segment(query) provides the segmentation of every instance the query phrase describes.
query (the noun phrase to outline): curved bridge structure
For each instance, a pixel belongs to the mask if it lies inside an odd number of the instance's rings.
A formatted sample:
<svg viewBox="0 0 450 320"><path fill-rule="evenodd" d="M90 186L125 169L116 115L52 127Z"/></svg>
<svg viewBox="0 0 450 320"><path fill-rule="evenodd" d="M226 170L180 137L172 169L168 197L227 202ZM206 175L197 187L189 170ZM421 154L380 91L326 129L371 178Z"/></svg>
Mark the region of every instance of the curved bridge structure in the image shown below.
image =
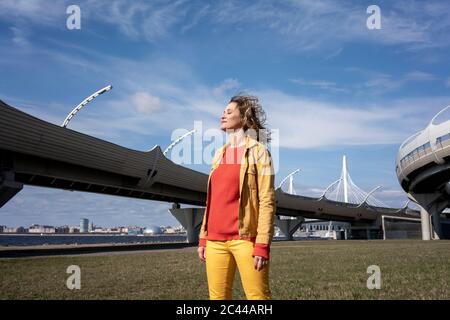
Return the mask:
<svg viewBox="0 0 450 320"><path fill-rule="evenodd" d="M448 224L449 223L441 218L442 211L450 206L450 120L441 120L445 112L449 110L450 106L447 106L434 116L425 129L416 133L403 142L398 151L396 162L396 174L401 185L410 198L421 206L422 232L423 239L428 240L432 238L437 239L449 236L443 233L442 223Z"/></svg>
<svg viewBox="0 0 450 320"><path fill-rule="evenodd" d="M30 185L113 195L134 198L171 202L175 204L171 211L188 231L188 238L192 242L196 241L195 231L204 212L195 208L180 208L179 203L201 206L205 206L208 175L176 164L164 156L159 145L146 152L129 149L82 133L47 122L12 107L0 100L0 208L26 185ZM277 215L300 217L296 220L281 220L277 219L277 223L288 237L304 218L316 218L350 222L356 225L379 226L383 215L408 218L419 213L406 207L396 209L371 206L365 200L359 204L351 204L329 200L324 197L313 198L288 194L277 188Z"/></svg>

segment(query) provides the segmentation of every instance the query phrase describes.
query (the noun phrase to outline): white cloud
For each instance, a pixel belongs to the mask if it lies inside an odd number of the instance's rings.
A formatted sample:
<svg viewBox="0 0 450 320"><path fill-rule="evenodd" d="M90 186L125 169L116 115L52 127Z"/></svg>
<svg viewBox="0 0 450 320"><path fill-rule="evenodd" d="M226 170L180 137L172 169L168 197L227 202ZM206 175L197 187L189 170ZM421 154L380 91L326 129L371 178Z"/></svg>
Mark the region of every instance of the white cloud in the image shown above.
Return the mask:
<svg viewBox="0 0 450 320"><path fill-rule="evenodd" d="M404 85L405 81L404 79L395 79L389 74L378 73L369 79L361 85L357 85L358 89L374 94L382 94L400 89Z"/></svg>
<svg viewBox="0 0 450 320"><path fill-rule="evenodd" d="M96 70L89 75L101 79L109 79L114 86L113 91L95 101L96 107L83 110L82 120L77 120L70 124L69 128L125 146L136 145L140 141L147 141L146 150L150 149L154 144L148 144L148 136L163 135L170 137L173 130L180 128L191 130L195 121L202 121L204 130L211 128L218 128L220 116L232 90L243 86L237 78L227 78L217 85L209 85L199 78L195 70L188 64L168 56L151 56L133 60L104 55L81 48L72 46L69 54L65 50L35 49L40 53L46 53L57 64L78 74L81 65L90 70ZM266 89L257 91L249 89L262 98L263 107L267 107L269 125L274 129L280 129L281 146L289 148L314 148L341 145L397 144L415 131L421 129L422 116L442 107L442 101L449 101L444 97L418 98L405 102L400 100L387 101L383 104L374 105L364 98L359 105L348 105L305 96L290 94L277 90ZM401 76L397 79L387 74L350 67L347 71L359 73L363 78L360 84L351 85L347 87L328 80L306 80L299 78L296 82L329 91L342 92L350 91L365 97L367 92L374 94L393 91L412 81L432 81L436 76L425 72L414 70ZM61 122L65 115L56 115L56 111L63 109L70 111L73 106L61 106L57 109L48 109L48 105L57 101L41 101L37 104L45 107L30 108L33 114L57 124ZM83 91L79 99L87 95ZM25 55L20 61L27 60Z"/></svg>
<svg viewBox="0 0 450 320"><path fill-rule="evenodd" d="M419 82L427 82L440 79L438 77L430 73L414 70L402 75L393 75L376 71L369 70L351 67L345 69L346 72L350 72L361 76L363 79L355 84L351 84L346 88L357 94L365 93L364 94L380 95L399 90L410 83Z"/></svg>
<svg viewBox="0 0 450 320"><path fill-rule="evenodd" d="M332 52L325 57L325 60L329 60L334 58L338 56L343 52L343 48L341 47L342 48L338 48L336 51Z"/></svg>
<svg viewBox="0 0 450 320"><path fill-rule="evenodd" d="M323 80L306 80L301 78L297 78L295 79L290 79L290 81L299 85L304 86L316 87L322 90L339 93L338 92L346 93L351 92L347 89L339 85L334 82Z"/></svg>
<svg viewBox="0 0 450 320"><path fill-rule="evenodd" d="M96 100L96 107L83 110L82 120L74 121L69 128L125 146L136 145L140 141L146 141L145 151L154 145L147 142L150 135L164 135L170 137L173 130L180 128L191 130L195 121L202 121L204 130L211 128L218 128L221 113L230 95L228 91L241 85L238 79L232 78L225 79L217 86L208 85L198 78L195 71L187 64L168 57L154 57L131 60L106 56L102 56L96 66L100 78L110 79L117 91ZM386 101L384 104L374 105L363 99L359 105L330 102L322 99L290 94L277 90L266 89L257 91L251 89L251 93L261 97L264 108L267 108L268 121L271 128L280 130L281 147L299 149L346 145L398 144L415 131L422 130L424 114L431 117L434 111L440 109L448 97L426 97L407 100ZM394 90L408 81L428 81L432 76L423 72L413 71L398 80L394 80L388 75L362 70L356 70L366 77L371 77L359 87L343 88L347 90ZM32 114L59 124L63 120L54 115L56 110L35 107L31 108ZM338 90L342 88L331 81L311 81L301 80L305 83L327 90ZM58 52L60 63L70 60L73 56ZM52 101L43 101L39 104L48 106ZM81 55L82 63L89 60ZM70 111L72 106L63 107Z"/></svg>
<svg viewBox="0 0 450 320"><path fill-rule="evenodd" d="M209 4L202 4L203 6L197 9L193 9L194 13L192 16L192 21L187 23L186 25L182 26L181 31L182 35L183 34L187 32L194 27L200 23L202 19L206 19L204 18L210 15L211 5Z"/></svg>
<svg viewBox="0 0 450 320"><path fill-rule="evenodd" d="M438 79L438 77L432 74L420 71L412 71L408 73L400 76L395 76L388 74L376 72L370 72L369 79L360 86L355 87L363 90L368 89L370 93L377 94L383 94L388 92L395 91L405 86L409 83L414 82L426 82L433 81Z"/></svg>
<svg viewBox="0 0 450 320"><path fill-rule="evenodd" d="M417 50L449 46L450 41L447 35L450 25L444 12L450 12L450 4L436 1L417 2L410 0L398 1L389 5L381 4L382 30L368 30L366 26L367 13L365 4L355 2L323 0L309 1L289 1L281 3L274 1L244 2L235 0L206 3L181 0L171 2L161 1L132 1L120 0L110 1L86 0L79 3L82 10L82 18L101 22L115 27L123 34L133 40L146 40L155 44L164 39L170 38L178 33L184 34L197 25L203 24L215 27L209 29L214 30L222 27L235 30L244 30L251 26L255 31L270 32L291 49L300 51L323 50L327 52L326 59L340 54L343 45L352 42L368 42L392 45L402 45L409 50ZM37 0L33 1L23 0L5 0L0 3L0 17L12 23L25 22L57 28L64 28L65 9L71 2L64 0Z"/></svg>
<svg viewBox="0 0 450 320"><path fill-rule="evenodd" d="M261 97L263 105L267 110L268 121L271 129L280 129L280 147L298 149L355 145L394 144L399 144L412 133L425 127L427 123L423 121L424 111L430 118L435 110L439 110L449 98L445 97L423 98L390 101L383 105L370 105L366 103L357 106L336 104L299 96L289 95L277 90L256 91L256 95Z"/></svg>
<svg viewBox="0 0 450 320"><path fill-rule="evenodd" d="M357 95L367 94L374 95L380 95L399 90L409 83L418 82L427 82L440 79L438 77L430 73L415 70L396 77L392 75L375 71L368 70L364 70L360 68L346 68L345 71L355 73L363 77L362 81L359 80L349 84L338 84L332 81L324 80L308 80L301 78L289 79L290 82L303 86L315 88L333 93L351 93Z"/></svg>
<svg viewBox="0 0 450 320"><path fill-rule="evenodd" d="M366 10L367 5L357 2L324 0L316 1L299 1L290 1L281 6L277 6L273 1L258 1L243 7L239 1L221 2L217 14L216 21L233 26L238 25L256 24L262 28L272 30L281 36L291 47L301 51L314 50L318 49L325 50L329 49L333 52L339 52L340 45L355 41L379 43L390 45L405 45L410 49L422 49L449 45L450 41L444 37L443 30L448 30L449 25L441 13L450 11L450 5L440 5L441 10L426 10L426 3L421 3L409 1L399 1L392 5L381 5L382 25L382 30L371 31L366 28L367 15ZM238 11L240 15L232 14Z"/></svg>
<svg viewBox="0 0 450 320"><path fill-rule="evenodd" d="M181 17L185 14L186 8L181 7L184 1L167 2L163 3L156 1L150 2L122 1L110 1L112 2L93 1L89 2L95 15L96 19L118 27L123 34L135 40L144 38L152 43L168 36L169 36L169 31L173 25L177 23Z"/></svg>
<svg viewBox="0 0 450 320"><path fill-rule="evenodd" d="M151 56L138 59L127 59L104 55L71 45L70 51L32 48L41 54L46 54L59 65L66 69L73 68L73 72L78 72L81 66L96 73L89 75L104 79L109 79L114 86L114 91L95 101L96 107L83 110L82 120L72 122L69 128L126 146L137 141L148 141L148 135L165 135L170 137L173 130L180 128L191 129L195 121L202 121L204 129L219 127L220 116L232 90L242 86L237 78L226 78L218 85L209 85L199 78L193 68L188 64L168 56ZM271 127L280 130L281 146L289 148L313 148L337 145L397 144L412 133L411 128L421 129L417 121L423 120L423 115L442 107L443 97L413 99L404 104L401 100L393 101L386 101L384 105L372 105L365 99L358 105L348 105L305 96L290 94L277 90L266 89L257 91L251 89L252 93L262 97L263 106L268 108L268 120ZM364 78L361 84L351 85L347 87L328 80L305 80L300 78L293 81L303 85L307 85L334 92L359 92L365 96L367 92L376 93L393 91L412 81L430 81L436 79L434 75L421 71L414 70L401 76L397 79L387 74L354 68L350 68L346 71L355 72ZM48 105L59 101L39 101L39 106L28 108L36 115L59 125L64 116L55 114L57 109L48 109ZM71 110L73 106L63 106L59 105L59 109ZM27 61L25 54L19 61ZM144 149L151 149L153 143ZM83 91L80 99L85 96Z"/></svg>
<svg viewBox="0 0 450 320"><path fill-rule="evenodd" d="M61 15L65 16L66 9L68 1L62 0L2 0L0 3L0 16L3 20L18 23L26 23L24 22L40 25L45 25L51 27L57 28L56 21L61 20L61 25L65 28L65 20L60 18Z"/></svg>
<svg viewBox="0 0 450 320"><path fill-rule="evenodd" d="M22 29L15 27L10 27L11 32L12 30L13 35L12 42L16 45L20 47L25 47L29 46L29 42L27 38L27 33Z"/></svg>
<svg viewBox="0 0 450 320"><path fill-rule="evenodd" d="M237 79L225 79L220 85L214 88L213 89L213 94L220 97L221 96L228 92L232 89L235 89L242 85L240 83Z"/></svg>
<svg viewBox="0 0 450 320"><path fill-rule="evenodd" d="M410 81L430 81L437 80L437 78L435 75L428 73L420 71L414 71L407 73L405 76L405 80Z"/></svg>
<svg viewBox="0 0 450 320"><path fill-rule="evenodd" d="M160 99L145 92L138 92L134 94L133 94L130 99L131 101L134 105L135 106L138 113L146 114L150 114L154 111L159 109L161 106Z"/></svg>

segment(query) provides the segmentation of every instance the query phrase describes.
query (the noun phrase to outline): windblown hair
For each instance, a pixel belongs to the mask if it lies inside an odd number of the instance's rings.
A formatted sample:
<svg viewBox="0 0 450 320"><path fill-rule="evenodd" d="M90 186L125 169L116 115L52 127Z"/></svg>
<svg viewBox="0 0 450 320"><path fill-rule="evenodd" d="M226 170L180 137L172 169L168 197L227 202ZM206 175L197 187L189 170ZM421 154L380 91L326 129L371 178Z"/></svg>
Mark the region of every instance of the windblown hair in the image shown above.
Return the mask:
<svg viewBox="0 0 450 320"><path fill-rule="evenodd" d="M254 138L263 143L268 143L271 141L270 132L267 128L266 123L266 114L263 109L257 97L239 93L230 99L229 103L236 102L242 119L243 128L246 133L250 129L250 134L257 134Z"/></svg>

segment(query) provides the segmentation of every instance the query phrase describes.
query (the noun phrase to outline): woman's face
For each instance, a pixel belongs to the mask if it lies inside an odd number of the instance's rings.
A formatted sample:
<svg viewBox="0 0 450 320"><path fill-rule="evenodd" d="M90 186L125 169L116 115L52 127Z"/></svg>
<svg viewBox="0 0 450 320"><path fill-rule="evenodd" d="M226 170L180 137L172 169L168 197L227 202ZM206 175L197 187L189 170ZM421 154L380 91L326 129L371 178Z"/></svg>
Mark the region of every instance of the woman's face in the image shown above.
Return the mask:
<svg viewBox="0 0 450 320"><path fill-rule="evenodd" d="M230 102L226 107L223 112L221 118L221 130L225 131L230 130L235 130L241 128L242 126L241 118L239 110L237 107L237 103L235 102Z"/></svg>

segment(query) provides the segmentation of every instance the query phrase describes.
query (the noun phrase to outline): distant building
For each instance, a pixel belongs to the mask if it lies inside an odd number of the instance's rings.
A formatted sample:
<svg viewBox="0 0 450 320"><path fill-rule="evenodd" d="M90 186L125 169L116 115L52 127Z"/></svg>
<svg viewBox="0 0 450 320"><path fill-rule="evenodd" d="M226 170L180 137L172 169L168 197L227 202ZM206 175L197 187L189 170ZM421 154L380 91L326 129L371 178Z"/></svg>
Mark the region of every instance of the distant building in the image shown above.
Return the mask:
<svg viewBox="0 0 450 320"><path fill-rule="evenodd" d="M69 226L69 233L79 233L80 231L78 227L71 226L70 228Z"/></svg>
<svg viewBox="0 0 450 320"><path fill-rule="evenodd" d="M178 232L175 230L176 229L170 226L169 226L165 228L164 233L169 234L175 234Z"/></svg>
<svg viewBox="0 0 450 320"><path fill-rule="evenodd" d="M30 226L28 230L29 233L35 234L39 234L43 233L48 234L54 234L55 232L55 227L51 226L43 225L39 225L35 224L31 226Z"/></svg>
<svg viewBox="0 0 450 320"><path fill-rule="evenodd" d="M274 228L274 237L278 237L283 236L279 227L275 225Z"/></svg>
<svg viewBox="0 0 450 320"><path fill-rule="evenodd" d="M145 228L144 233L146 235L152 235L163 234L163 229L161 227L157 226L153 226Z"/></svg>
<svg viewBox="0 0 450 320"><path fill-rule="evenodd" d="M80 221L80 233L87 233L89 228L89 220L85 218L81 218Z"/></svg>
<svg viewBox="0 0 450 320"><path fill-rule="evenodd" d="M3 233L5 228L6 228L6 226L0 225L0 233Z"/></svg>
<svg viewBox="0 0 450 320"><path fill-rule="evenodd" d="M5 227L3 231L5 233L27 233L28 230L21 226L22 227L9 227L11 228Z"/></svg>
<svg viewBox="0 0 450 320"><path fill-rule="evenodd" d="M186 233L186 229L183 229L185 228L181 225L178 226L173 229L177 232L175 233L184 234Z"/></svg>
<svg viewBox="0 0 450 320"><path fill-rule="evenodd" d="M60 234L66 234L70 232L70 230L69 226L59 226L61 227L56 227L55 233Z"/></svg>
<svg viewBox="0 0 450 320"><path fill-rule="evenodd" d="M300 228L295 232L293 236L296 237L317 238L324 239L333 239L337 240L344 239L349 239L351 231L351 224L347 222L327 221L312 219L305 219Z"/></svg>
<svg viewBox="0 0 450 320"><path fill-rule="evenodd" d="M137 227L138 226L134 227L128 227L127 230L127 234L132 235L138 235L143 234L143 229L141 227Z"/></svg>
<svg viewBox="0 0 450 320"><path fill-rule="evenodd" d="M90 222L88 228L88 232L93 232L94 228L93 222Z"/></svg>

